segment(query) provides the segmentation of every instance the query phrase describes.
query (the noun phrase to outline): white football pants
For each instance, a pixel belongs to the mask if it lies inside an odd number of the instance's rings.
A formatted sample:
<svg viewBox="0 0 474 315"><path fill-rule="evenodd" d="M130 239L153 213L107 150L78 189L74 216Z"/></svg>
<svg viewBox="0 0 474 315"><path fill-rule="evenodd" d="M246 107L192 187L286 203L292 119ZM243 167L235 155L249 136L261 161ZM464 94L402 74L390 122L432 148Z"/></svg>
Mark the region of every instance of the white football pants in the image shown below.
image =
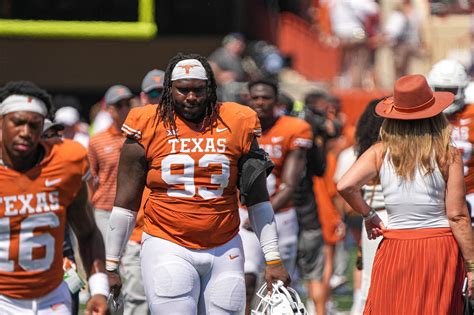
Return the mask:
<svg viewBox="0 0 474 315"><path fill-rule="evenodd" d="M195 250L186 248L172 242L143 233L142 241L141 260L142 273L145 292L151 313L158 314L239 314L245 305L245 285L243 268L244 262L241 237L237 235L225 244L208 250Z"/></svg>
<svg viewBox="0 0 474 315"><path fill-rule="evenodd" d="M10 298L4 295L0 295L0 314L3 315L71 315L71 296L68 288L65 282L63 282L56 288L44 296L33 299L16 299Z"/></svg>

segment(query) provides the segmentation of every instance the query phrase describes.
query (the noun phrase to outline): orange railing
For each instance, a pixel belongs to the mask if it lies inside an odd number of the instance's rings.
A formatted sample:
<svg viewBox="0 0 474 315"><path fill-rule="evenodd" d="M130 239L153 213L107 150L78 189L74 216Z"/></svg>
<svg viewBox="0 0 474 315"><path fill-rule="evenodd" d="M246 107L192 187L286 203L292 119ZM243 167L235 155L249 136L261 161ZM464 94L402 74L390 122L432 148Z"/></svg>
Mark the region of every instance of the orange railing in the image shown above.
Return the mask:
<svg viewBox="0 0 474 315"><path fill-rule="evenodd" d="M368 91L359 89L350 89L346 90L336 90L330 91L341 100L341 109L347 116L349 125L355 125L358 119L362 113L365 109L368 103L374 99L381 98L390 95L391 92L387 91L379 90Z"/></svg>
<svg viewBox="0 0 474 315"><path fill-rule="evenodd" d="M312 30L310 24L294 14L285 12L280 15L277 43L278 47L283 53L292 57L294 69L303 75L309 80L316 81L332 82L339 72L340 54L339 49L324 45L319 39L317 32Z"/></svg>

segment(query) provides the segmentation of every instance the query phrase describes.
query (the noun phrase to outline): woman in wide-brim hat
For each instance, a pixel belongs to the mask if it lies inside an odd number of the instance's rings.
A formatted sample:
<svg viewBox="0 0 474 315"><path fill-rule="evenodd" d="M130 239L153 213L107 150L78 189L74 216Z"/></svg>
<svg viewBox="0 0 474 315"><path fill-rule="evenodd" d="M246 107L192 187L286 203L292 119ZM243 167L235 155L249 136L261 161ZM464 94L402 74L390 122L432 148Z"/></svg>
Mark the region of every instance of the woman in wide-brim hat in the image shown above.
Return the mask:
<svg viewBox="0 0 474 315"><path fill-rule="evenodd" d="M364 314L460 314L463 310L462 287L467 270L471 299L474 277L474 239L466 206L462 160L459 152L451 144L449 124L442 111L453 102L453 95L448 92L432 92L423 75L408 75L397 80L394 87L394 95L383 100L375 108L376 114L385 118L380 132L381 140L364 153L338 183L338 191L349 204L363 216L369 239L384 236L374 261L372 279ZM381 181L388 218L388 226L384 226L377 214L364 201L360 193L360 187L378 175Z"/></svg>

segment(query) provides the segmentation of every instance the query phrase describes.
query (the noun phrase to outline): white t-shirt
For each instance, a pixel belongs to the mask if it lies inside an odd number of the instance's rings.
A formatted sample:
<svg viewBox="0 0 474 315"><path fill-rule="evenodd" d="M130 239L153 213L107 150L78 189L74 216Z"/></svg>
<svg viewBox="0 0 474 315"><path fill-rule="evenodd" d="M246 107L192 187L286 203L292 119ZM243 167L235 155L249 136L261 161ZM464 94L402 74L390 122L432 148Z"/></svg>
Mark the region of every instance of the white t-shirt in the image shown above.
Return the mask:
<svg viewBox="0 0 474 315"><path fill-rule="evenodd" d="M332 28L335 35L341 38L352 38L357 31L364 30L364 22L367 18L369 16L378 14L379 10L378 4L372 0L329 0L330 16Z"/></svg>
<svg viewBox="0 0 474 315"><path fill-rule="evenodd" d="M338 182L349 169L355 162L357 159L353 146L350 147L345 149L339 154L337 161L335 172L333 178L334 182Z"/></svg>

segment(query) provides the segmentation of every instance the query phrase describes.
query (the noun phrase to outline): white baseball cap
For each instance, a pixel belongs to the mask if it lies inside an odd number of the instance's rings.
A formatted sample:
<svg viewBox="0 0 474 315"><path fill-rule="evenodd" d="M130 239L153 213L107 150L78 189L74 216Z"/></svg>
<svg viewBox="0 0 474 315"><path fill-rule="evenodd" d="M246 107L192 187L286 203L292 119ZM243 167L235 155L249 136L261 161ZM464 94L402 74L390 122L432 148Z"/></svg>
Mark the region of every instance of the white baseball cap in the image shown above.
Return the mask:
<svg viewBox="0 0 474 315"><path fill-rule="evenodd" d="M57 110L55 114L55 117L54 122L62 124L66 126L72 126L76 124L80 119L80 115L77 109L68 105Z"/></svg>

